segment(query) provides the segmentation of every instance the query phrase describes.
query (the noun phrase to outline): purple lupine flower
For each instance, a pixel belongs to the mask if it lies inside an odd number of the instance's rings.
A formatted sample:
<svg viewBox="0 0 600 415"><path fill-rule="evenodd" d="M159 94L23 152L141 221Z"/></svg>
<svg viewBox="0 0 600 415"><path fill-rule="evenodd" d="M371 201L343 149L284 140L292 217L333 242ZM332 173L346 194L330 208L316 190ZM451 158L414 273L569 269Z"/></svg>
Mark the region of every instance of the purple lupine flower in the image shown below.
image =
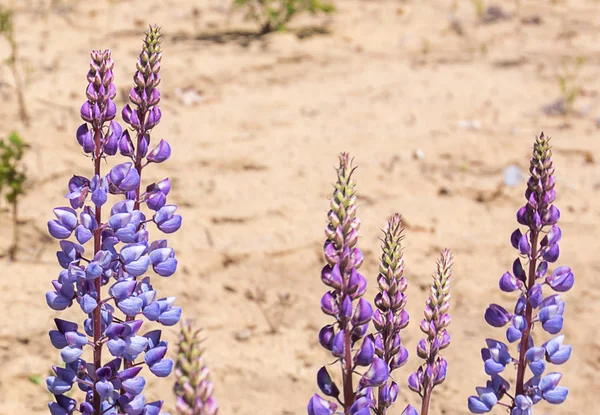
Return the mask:
<svg viewBox="0 0 600 415"><path fill-rule="evenodd" d="M331 290L325 293L321 301L321 307L324 313L335 318L335 324L325 325L319 334L319 340L322 346L328 350L339 360L342 373L342 396L340 400L340 390L332 380L326 368L320 368L317 377L317 382L322 393L342 402L345 414L367 414L375 399L373 389L382 385L387 381L389 374L388 364L382 359L374 355L375 348L372 339L364 339L360 348L352 349L366 334L373 312L371 305L362 297L366 289L366 280L358 271L363 261L363 256L357 245L360 222L356 215L357 208L354 182L352 175L355 170L347 153L342 153L339 158L340 162L337 172L337 180L328 215L328 224L325 230L326 238L324 252L327 263L321 273L321 279ZM308 402L308 415L331 415L336 411L337 405L315 394ZM355 390L353 383L353 374L359 366L369 366L360 379Z"/></svg>
<svg viewBox="0 0 600 415"><path fill-rule="evenodd" d="M143 317L166 326L177 324L181 315L181 308L174 305L175 297L159 298L145 274L151 270L164 278L174 274L177 264L173 250L163 238L152 242L146 225L152 223L173 233L180 227L182 217L173 214L176 207L172 205L155 220L146 220L146 216L140 209L139 193L141 164L136 160L116 165L108 174L101 172L101 159L124 152L122 144L128 133L115 121L116 109L114 102L116 88L113 83L113 63L109 51L94 51L88 76L87 100L80 110L84 124L78 128L76 136L85 153L91 154L94 168L91 178L73 176L69 182L69 192L66 196L72 206L53 209L57 219L48 222L49 233L61 243L56 258L63 269L56 280L52 281L53 290L46 294L46 302L53 310L63 310L77 303L85 315L81 331L76 323L55 318L57 329L50 332L51 344L58 349L65 366L53 368L54 375L47 378L47 387L57 400L48 405L53 415L68 415L75 411L85 415L159 415L163 401L147 402L142 393L146 382L140 374L144 364L152 374L158 377L169 376L174 362L166 357L168 343L161 340L160 329L142 333ZM166 161L171 148L163 141L152 154L152 163ZM124 195L128 199L115 201L107 221L103 221L103 208L111 195ZM148 104L152 113L148 125L155 126L161 115L153 98ZM75 398L64 396L76 385L86 396L79 406ZM103 364L103 345L115 359ZM147 38L160 39L158 28L152 27ZM168 182L156 186L166 196L171 186ZM92 348L92 362L84 361L85 348ZM152 69L157 73L159 67L154 56ZM149 53L147 41L142 56ZM154 86L158 84L156 76Z"/></svg>
<svg viewBox="0 0 600 415"><path fill-rule="evenodd" d="M452 256L449 250L444 250L441 255L434 274L429 296L426 302L425 317L421 322L420 329L427 337L421 340L417 346L417 355L426 362L409 376L408 387L422 398L421 415L428 415L432 390L445 380L448 363L439 353L450 344L450 337L446 328L450 323L449 309L450 289L450 281L452 274ZM416 413L416 409L410 405L405 409L404 414Z"/></svg>
<svg viewBox="0 0 600 415"><path fill-rule="evenodd" d="M400 331L408 325L409 316L405 308L407 301L405 293L407 283L404 277L404 263L401 244L403 228L400 215L395 214L389 221L385 230L382 248L383 252L379 267L379 274L377 278L379 292L375 298L374 303L377 308L373 316L373 324L377 332L373 338L372 343L375 349L375 354L388 364L390 373L405 364L408 359L408 351L401 343ZM377 404L374 408L375 414L380 415L386 414L389 408L395 401L398 395L398 386L396 382L386 380L384 384L379 387Z"/></svg>
<svg viewBox="0 0 600 415"><path fill-rule="evenodd" d="M212 396L213 392L214 386L210 379L210 373L208 367L205 363L203 356L204 351L201 347L202 340L199 337L200 329L193 331L190 320L186 320L182 325L179 337L178 352L175 371L176 381L174 387L175 394L178 398L176 404L176 409L180 415L216 415L218 412L218 405L216 399Z"/></svg>
<svg viewBox="0 0 600 415"><path fill-rule="evenodd" d="M515 230L510 237L512 245L520 254L513 264L513 273L507 272L500 278L500 290L507 292L519 292L513 314L498 304L491 304L486 311L484 320L494 327L507 327L506 336L509 343L518 343L517 349L518 357L512 358L508 345L492 339L486 341L487 347L482 350L485 372L492 377L485 388L477 388L477 396L468 397L468 408L473 413L487 413L506 396L511 402L502 404L510 409L512 415L533 414L532 407L542 399L552 404L562 403L567 398L568 388L558 385L562 375L556 371L545 375L546 363L561 364L566 362L571 354L571 347L563 344L565 335L558 335L540 346L535 345L531 331L535 322L539 322L543 330L552 335L558 334L563 328L565 304L559 293L544 296L544 285L558 293L567 292L574 284L574 275L569 267L559 266L549 273L549 264L557 261L559 254L559 243L562 233L557 224L561 212L553 204L556 198L553 163L551 157L550 138L541 133L536 139L530 164L530 176L525 194L527 203L517 211L517 222L526 227L525 233L520 229ZM507 394L511 385L499 375L511 363L516 363L517 373L514 395ZM528 367L534 376L525 381L526 368Z"/></svg>
<svg viewBox="0 0 600 415"><path fill-rule="evenodd" d="M148 208L156 212L151 219L160 231L171 234L181 228L182 216L174 214L177 206L172 204L166 205L167 197L171 187L170 181L166 179L146 186L146 192L142 194L142 170L151 163L162 163L171 156L171 148L167 141L162 140L149 152L152 130L160 121L162 114L158 104L160 100L160 94L158 89L162 56L160 27L151 26L145 37L136 65L136 71L133 77L134 84L129 93L130 103L122 109L122 117L132 130L123 132L117 144L120 154L131 159L132 163L124 163L111 171L111 192L125 194L129 201L118 212L114 212L115 236L121 232L131 245L132 249L125 262L131 268L130 273L141 275L150 267L160 276L167 277L175 272L177 263L173 249L167 246L166 240L159 240L148 244L147 236L139 234L145 229L140 225L147 222L145 215L135 216L144 201ZM157 299L155 294L140 293L139 288L132 294L137 299L123 305L132 313L140 312L150 320L169 326L176 324L181 316L181 308L173 305L174 297ZM157 374L167 366L149 366ZM140 252L147 260L141 262L136 258ZM154 355L162 354L162 348L154 351ZM125 321L131 321L134 317L128 314ZM125 368L131 367L131 362L125 362Z"/></svg>
<svg viewBox="0 0 600 415"><path fill-rule="evenodd" d="M134 84L130 91L129 96L130 103L125 106L122 111L123 120L135 131L136 138L132 141L129 132L124 133L119 141L118 146L121 154L131 158L136 171L141 176L143 167L149 163L160 163L170 158L171 148L167 141L161 140L148 155L148 150L150 143L150 132L160 121L162 113L158 105L160 98L160 93L158 89L161 80L160 75L161 62L162 58L160 28L152 25L146 35L141 53L136 64L137 70L133 78ZM135 200L137 209L142 201L140 197L140 183L134 187L136 194Z"/></svg>

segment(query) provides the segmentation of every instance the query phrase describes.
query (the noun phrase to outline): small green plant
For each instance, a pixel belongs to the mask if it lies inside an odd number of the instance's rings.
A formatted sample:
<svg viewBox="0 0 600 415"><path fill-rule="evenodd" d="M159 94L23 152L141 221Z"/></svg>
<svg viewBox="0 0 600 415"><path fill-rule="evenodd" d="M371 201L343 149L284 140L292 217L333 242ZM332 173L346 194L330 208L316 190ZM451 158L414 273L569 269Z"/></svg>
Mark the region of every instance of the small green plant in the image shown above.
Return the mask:
<svg viewBox="0 0 600 415"><path fill-rule="evenodd" d="M285 30L287 25L294 15L301 12L308 12L315 14L320 12L325 13L331 13L335 11L335 6L327 1L317 0L233 0L233 6L246 9L246 18L255 21L260 27L260 35L272 32Z"/></svg>
<svg viewBox="0 0 600 415"><path fill-rule="evenodd" d="M471 0L471 2L475 11L478 21L482 21L485 14L486 8L485 4L483 0Z"/></svg>
<svg viewBox="0 0 600 415"><path fill-rule="evenodd" d="M582 89L579 80L579 73L585 62L585 58L580 56L573 58L567 58L563 60L561 69L557 77L562 100L564 104L564 109L566 114L572 114L576 99L581 95Z"/></svg>
<svg viewBox="0 0 600 415"><path fill-rule="evenodd" d="M13 238L12 243L8 251L8 255L11 260L15 260L19 241L19 234L18 205L20 196L25 193L25 189L24 185L26 178L25 170L22 161L25 149L29 147L15 131L9 135L8 140L0 140L0 195L4 193L5 198L12 210L13 232Z"/></svg>
<svg viewBox="0 0 600 415"><path fill-rule="evenodd" d="M19 107L19 115L23 123L28 127L30 119L26 107L24 95L23 85L18 67L18 47L15 36L15 31L13 21L13 11L10 9L4 8L0 6L0 36L3 36L9 44L10 50L10 54L6 62L11 69L15 82L15 86Z"/></svg>

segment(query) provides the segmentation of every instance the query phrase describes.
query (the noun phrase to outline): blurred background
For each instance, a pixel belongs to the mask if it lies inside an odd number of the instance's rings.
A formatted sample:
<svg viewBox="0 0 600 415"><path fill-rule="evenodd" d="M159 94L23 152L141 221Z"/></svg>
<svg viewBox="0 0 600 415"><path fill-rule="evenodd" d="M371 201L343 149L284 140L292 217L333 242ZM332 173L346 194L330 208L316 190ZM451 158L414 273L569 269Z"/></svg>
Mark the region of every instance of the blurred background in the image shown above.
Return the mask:
<svg viewBox="0 0 600 415"><path fill-rule="evenodd" d="M91 165L74 138L84 100L90 49L112 49L119 110L125 105L143 35L149 24L159 24L164 32L161 93L162 122L153 132L153 140L168 139L174 152L170 161L144 170L148 181L171 178L170 201L179 205L185 224L170 240L180 261L177 275L154 281L160 293L177 296L185 316L204 329L206 353L222 414L301 415L316 387L316 372L331 359L317 342L317 331L330 320L320 312L323 230L340 150L355 156L362 247L366 260L361 270L370 282L367 298L374 298L382 228L390 214L401 212L406 227L405 256L411 321L402 338L413 357L395 374L401 388L394 415L418 399L406 387L405 379L420 364L414 352L421 333L418 329L436 257L444 246L455 254L448 380L434 391L433 414L466 414L466 398L486 380L479 352L487 337L503 338L505 331L487 326L482 317L488 303L497 302L512 310L514 298L497 290L498 280L517 256L508 239L516 227L515 212L522 204L533 137L542 131L553 137L558 199L563 233L560 264L571 266L576 276L575 289L566 294L565 340L573 346L573 358L560 370L571 395L560 408L536 407L536 413L595 414L596 393L600 390L600 352L598 263L599 115L600 0L509 1L467 0L347 0L297 1L298 11L292 15L263 9L259 0L94 0L0 0L2 15L0 49L0 138L16 137L26 145L21 162L26 171L18 197L18 218L13 218L13 202L0 195L0 315L0 414L46 414L49 397L44 379L60 358L47 336L56 316L80 318L80 310L57 313L48 308L43 297L60 270L55 260L56 242L46 234L53 207L65 205L66 184L73 174L89 175ZM165 399L165 408L175 413L171 379L149 378L148 399ZM177 327L164 330L172 345L176 342ZM16 249L12 244L14 230L20 235Z"/></svg>

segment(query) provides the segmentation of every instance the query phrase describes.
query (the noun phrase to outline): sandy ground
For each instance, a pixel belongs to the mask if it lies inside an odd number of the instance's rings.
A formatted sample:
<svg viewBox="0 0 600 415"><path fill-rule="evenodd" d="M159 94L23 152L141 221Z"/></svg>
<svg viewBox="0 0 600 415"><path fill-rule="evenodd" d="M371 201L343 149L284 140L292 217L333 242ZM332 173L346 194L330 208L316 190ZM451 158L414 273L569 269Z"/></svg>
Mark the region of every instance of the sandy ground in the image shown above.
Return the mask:
<svg viewBox="0 0 600 415"><path fill-rule="evenodd" d="M402 386L399 401L417 403L404 381L419 363L413 351L420 336L418 326L437 254L445 246L455 253L449 379L434 392L433 414L466 414L466 399L485 379L479 352L486 337L503 337L503 331L486 326L482 318L486 305L494 300L511 309L514 298L497 290L498 279L516 257L508 238L516 226L515 211L522 205L524 184L512 188L503 184L503 168L515 163L526 171L533 137L542 130L553 138L563 239L560 263L573 267L577 287L567 295L565 334L574 356L563 368L563 384L571 388L567 402L559 408L537 407L536 413L593 414L600 387L600 292L597 260L600 174L596 118L599 114L597 73L600 39L600 2L591 0L537 1L506 2L504 9L512 18L480 25L470 1L461 1L452 17L450 1L337 0L339 12L328 18L299 17L289 31L258 38L247 33L255 27L229 11L229 1L1 1L15 8L20 61L31 125L25 128L19 120L14 81L6 64L0 65L0 136L16 128L33 147L26 161L31 180L21 208L23 241L17 263L1 258L0 299L0 414L47 414L48 393L29 379L46 375L59 358L46 336L57 315L81 317L79 311L57 314L48 309L43 297L59 270L53 255L58 245L45 234L53 207L65 205L66 183L72 174L89 174L91 167L74 140L91 48L112 48L118 88L126 94L146 24L159 23L164 31L162 124L154 131L153 139L168 138L174 151L170 162L147 169L147 182L169 176L173 184L170 200L180 205L185 226L170 239L181 263L177 275L155 282L162 295L177 295L186 315L205 329L207 353L222 414L304 415L307 401L316 390L316 371L331 359L317 344L317 330L329 321L320 311L323 230L338 152L348 151L355 156L362 226L360 244L367 258L362 270L369 279L368 299L374 297L380 232L388 215L399 211L406 220L405 254L412 321L403 338L413 357L396 375ZM557 79L564 65L580 57L586 60L571 85L583 87L571 116L548 116L540 109L561 96ZM268 305L276 304L279 296L291 296L284 314L276 306L271 316L279 331L273 335L258 306L247 298L246 290L264 289ZM166 408L174 410L170 380L149 380L148 397L164 399ZM12 230L7 210L0 215L1 249L6 250ZM1 40L0 59L8 57L8 45ZM175 340L176 328L166 329L168 339ZM390 413L401 414L403 403Z"/></svg>

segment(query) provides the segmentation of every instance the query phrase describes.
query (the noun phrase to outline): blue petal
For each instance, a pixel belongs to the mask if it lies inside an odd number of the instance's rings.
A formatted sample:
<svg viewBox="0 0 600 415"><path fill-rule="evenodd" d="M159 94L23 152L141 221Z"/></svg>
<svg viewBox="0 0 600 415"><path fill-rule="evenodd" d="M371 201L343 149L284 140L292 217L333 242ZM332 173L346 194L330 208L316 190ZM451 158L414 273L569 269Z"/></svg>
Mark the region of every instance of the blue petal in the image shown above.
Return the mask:
<svg viewBox="0 0 600 415"><path fill-rule="evenodd" d="M98 278L102 275L103 271L103 269L98 262L94 261L91 261L87 266L85 272L86 279L88 279L92 280Z"/></svg>
<svg viewBox="0 0 600 415"><path fill-rule="evenodd" d="M155 364L149 367L150 371L158 377L164 377L168 376L171 372L173 365L173 361L170 359L162 359L162 360Z"/></svg>
<svg viewBox="0 0 600 415"><path fill-rule="evenodd" d="M566 400L568 393L568 388L559 386L550 391L543 394L543 398L548 402L552 404L558 404L562 403Z"/></svg>
<svg viewBox="0 0 600 415"><path fill-rule="evenodd" d="M122 339L114 339L110 340L106 343L110 353L114 356L117 357L121 357L125 352L126 348L126 344L124 340Z"/></svg>
<svg viewBox="0 0 600 415"><path fill-rule="evenodd" d="M126 281L121 281L114 284L110 289L110 293L113 297L119 301L123 300L128 297L134 292L137 282L134 280L124 280Z"/></svg>
<svg viewBox="0 0 600 415"><path fill-rule="evenodd" d="M158 321L165 326L172 326L178 323L180 319L182 312L181 307L176 306L163 313L159 316Z"/></svg>
<svg viewBox="0 0 600 415"><path fill-rule="evenodd" d="M155 301L150 304L144 308L142 312L145 317L149 320L151 321L155 321L159 318L160 314L160 308L159 304Z"/></svg>
<svg viewBox="0 0 600 415"><path fill-rule="evenodd" d="M145 404L145 399L144 395L140 395L136 395L133 399L129 399L128 395L123 395L119 400L123 409L127 415L142 415Z"/></svg>
<svg viewBox="0 0 600 415"><path fill-rule="evenodd" d="M112 393L114 389L114 385L109 381L107 380L103 380L105 381L100 381L96 383L96 389L98 393L103 400L107 398Z"/></svg>
<svg viewBox="0 0 600 415"><path fill-rule="evenodd" d="M556 334L562 330L563 324L563 317L564 316L560 315L556 317L548 320L547 321L542 323L542 326L544 330L551 334Z"/></svg>
<svg viewBox="0 0 600 415"><path fill-rule="evenodd" d="M555 388L556 388L562 376L563 375L557 372L552 372L554 373L550 373L542 378L538 385L540 389L543 393L546 393Z"/></svg>
<svg viewBox="0 0 600 415"><path fill-rule="evenodd" d="M90 240L93 236L93 233L83 225L79 225L76 229L75 232L75 236L77 240L80 244L84 244Z"/></svg>
<svg viewBox="0 0 600 415"><path fill-rule="evenodd" d="M63 408L57 403L55 402L51 402L48 404L51 415L69 415L69 412Z"/></svg>
<svg viewBox="0 0 600 415"><path fill-rule="evenodd" d="M472 396L468 398L468 408L470 412L476 414L480 414L489 412L492 408L488 406L477 397L476 396Z"/></svg>
<svg viewBox="0 0 600 415"><path fill-rule="evenodd" d="M152 366L156 364L158 362L162 360L165 355L167 350L167 346L158 346L148 350L145 354L144 359L146 363L148 366Z"/></svg>
<svg viewBox="0 0 600 415"><path fill-rule="evenodd" d="M86 294L81 298L80 302L80 306L83 312L87 314L91 313L97 306L97 301L92 297L88 294Z"/></svg>
<svg viewBox="0 0 600 415"><path fill-rule="evenodd" d="M67 346L68 346L68 342L63 334L56 330L51 330L49 333L50 340L53 346L58 349L61 349Z"/></svg>
<svg viewBox="0 0 600 415"><path fill-rule="evenodd" d="M61 395L67 392L72 388L72 384L64 380L58 378L54 376L46 377L46 384L49 391L53 394L57 395Z"/></svg>
<svg viewBox="0 0 600 415"><path fill-rule="evenodd" d="M493 359L489 359L485 361L484 365L485 373L491 376L500 373L504 370L505 366L503 364L496 362Z"/></svg>
<svg viewBox="0 0 600 415"><path fill-rule="evenodd" d="M311 397L309 402L307 410L309 415L333 415L337 409L337 405L326 400L322 398L317 394L316 394Z"/></svg>
<svg viewBox="0 0 600 415"><path fill-rule="evenodd" d="M130 338L126 350L127 355L136 356L143 351L146 347L148 343L148 339L142 336L135 336Z"/></svg>
<svg viewBox="0 0 600 415"><path fill-rule="evenodd" d="M131 221L132 217L131 213L125 212L121 212L123 213L117 213L110 217L108 224L112 229L116 231L128 225Z"/></svg>
<svg viewBox="0 0 600 415"><path fill-rule="evenodd" d="M69 229L62 224L57 220L48 221L48 230L51 236L57 239L65 239L69 237L72 233L72 229Z"/></svg>
<svg viewBox="0 0 600 415"><path fill-rule="evenodd" d="M77 332L71 331L66 333L65 334L65 338L69 346L74 346L80 348L88 344L88 338L83 334Z"/></svg>
<svg viewBox="0 0 600 415"><path fill-rule="evenodd" d="M145 406L145 410L144 415L159 415L163 404L163 401L157 401L150 403ZM162 415L170 415L167 413L162 413Z"/></svg>
<svg viewBox="0 0 600 415"><path fill-rule="evenodd" d="M546 365L544 361L542 360L538 360L540 361L530 362L529 367L533 374L538 376L542 374L545 370Z"/></svg>
<svg viewBox="0 0 600 415"><path fill-rule="evenodd" d="M181 226L182 222L182 217L179 215L173 215L170 219L163 222L157 225L158 228L163 232L168 234L176 232Z"/></svg>
<svg viewBox="0 0 600 415"><path fill-rule="evenodd" d="M154 271L159 275L165 277L171 276L175 273L177 266L177 260L174 258L170 258L165 261L153 267Z"/></svg>
<svg viewBox="0 0 600 415"><path fill-rule="evenodd" d="M145 386L145 379L140 376L133 377L135 378L128 379L122 382L122 386L125 391L133 395L137 395L141 393Z"/></svg>
<svg viewBox="0 0 600 415"><path fill-rule="evenodd" d="M132 276L136 277L140 276L145 273L148 269L150 262L149 258L146 256L142 256L139 260L133 261L127 264L123 267L126 272Z"/></svg>
<svg viewBox="0 0 600 415"><path fill-rule="evenodd" d="M59 311L59 310L63 310L69 307L72 303L72 299L67 298L55 292L50 291L46 293L46 300L47 304L51 309Z"/></svg>
<svg viewBox="0 0 600 415"><path fill-rule="evenodd" d="M413 406L409 404L404 410L401 415L419 415L417 411Z"/></svg>
<svg viewBox="0 0 600 415"><path fill-rule="evenodd" d="M572 350L572 347L569 345L565 345L567 346L562 346L558 351L547 357L547 360L552 363L555 364L559 365L564 363L570 358Z"/></svg>
<svg viewBox="0 0 600 415"><path fill-rule="evenodd" d="M62 349L61 350L60 354L62 359L65 363L70 363L75 361L81 356L82 352L83 352L81 348L77 347L69 346L67 346Z"/></svg>
<svg viewBox="0 0 600 415"><path fill-rule="evenodd" d="M118 302L117 306L125 315L130 317L134 317L140 312L143 305L142 299L135 297L130 297Z"/></svg>

